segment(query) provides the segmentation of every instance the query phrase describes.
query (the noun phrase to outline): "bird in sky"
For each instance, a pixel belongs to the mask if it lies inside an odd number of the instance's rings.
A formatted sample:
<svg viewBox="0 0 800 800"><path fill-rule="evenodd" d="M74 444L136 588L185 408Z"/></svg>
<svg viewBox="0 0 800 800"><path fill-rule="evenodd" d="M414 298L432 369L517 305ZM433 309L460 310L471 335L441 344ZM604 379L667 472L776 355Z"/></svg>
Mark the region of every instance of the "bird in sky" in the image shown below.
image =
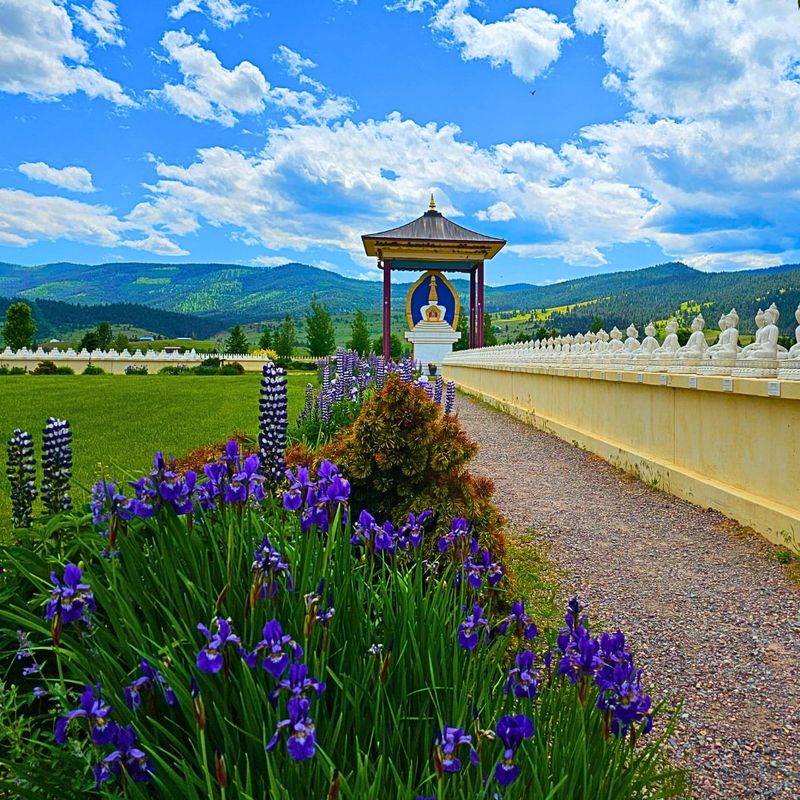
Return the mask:
<svg viewBox="0 0 800 800"><path fill-rule="evenodd" d="M530 93L533 97L536 93L536 90L532 90ZM800 0L798 0L799 1L800 3Z"/></svg>

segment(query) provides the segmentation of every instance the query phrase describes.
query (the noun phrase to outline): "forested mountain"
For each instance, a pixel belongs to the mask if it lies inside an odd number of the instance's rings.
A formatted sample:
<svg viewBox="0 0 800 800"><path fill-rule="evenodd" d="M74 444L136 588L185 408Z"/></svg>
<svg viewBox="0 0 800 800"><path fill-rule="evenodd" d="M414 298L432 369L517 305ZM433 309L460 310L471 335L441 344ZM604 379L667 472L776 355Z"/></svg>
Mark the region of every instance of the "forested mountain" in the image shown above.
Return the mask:
<svg viewBox="0 0 800 800"><path fill-rule="evenodd" d="M116 313L118 323L129 323L167 335L184 335L188 325L198 336L210 335L236 322L251 323L277 319L288 313L299 319L305 312L313 293L336 314L347 314L356 310L378 311L381 304L381 283L347 278L329 271L295 263L272 268L263 268L224 264L185 264L115 263L93 266L63 263L28 267L0 263L0 295L38 301L41 318L47 320L47 313L79 315L91 325ZM751 332L756 309L776 302L781 312L781 327L787 334L795 328L794 311L800 301L800 265L785 265L768 269L718 273L700 272L680 263L667 263L639 270L594 275L547 286L524 284L486 288L486 305L489 312L546 310L547 325L568 332L586 331L598 316L606 329L661 320L677 314L685 323L701 308L709 327L714 327L721 313L735 306L740 313L742 332ZM114 303L93 311L47 308L42 303L55 300L93 305ZM407 285L393 285L393 310L403 311ZM468 281L460 279L454 281L465 302L468 296ZM174 318L145 316L154 309L175 313Z"/></svg>
<svg viewBox="0 0 800 800"><path fill-rule="evenodd" d="M128 303L118 303L103 305L77 305L59 301L45 300L32 300L25 298L31 307L37 330L36 337L38 342L53 337L61 338L68 332L96 327L102 321L107 321L114 327L126 326L138 329L167 338L184 337L203 339L217 334L226 326L215 320L155 309L143 305ZM0 297L0 319L4 316L7 308L16 299Z"/></svg>

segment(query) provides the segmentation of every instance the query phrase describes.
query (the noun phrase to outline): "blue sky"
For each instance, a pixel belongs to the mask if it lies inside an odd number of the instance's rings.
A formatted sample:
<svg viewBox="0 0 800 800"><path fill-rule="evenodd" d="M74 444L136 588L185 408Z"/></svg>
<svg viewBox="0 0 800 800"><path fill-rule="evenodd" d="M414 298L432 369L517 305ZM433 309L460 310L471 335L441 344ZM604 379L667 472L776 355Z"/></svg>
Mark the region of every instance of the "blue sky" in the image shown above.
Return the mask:
<svg viewBox="0 0 800 800"><path fill-rule="evenodd" d="M679 259L702 269L737 269L800 261L797 218L800 212L800 13L794 0L553 0L535 3L448 0L0 0L0 260L28 264L56 261L214 261L269 266L296 260L364 278L378 278L374 262L363 255L359 237L418 217L433 190L442 211L460 224L508 239L509 245L486 270L489 283L543 282Z"/></svg>

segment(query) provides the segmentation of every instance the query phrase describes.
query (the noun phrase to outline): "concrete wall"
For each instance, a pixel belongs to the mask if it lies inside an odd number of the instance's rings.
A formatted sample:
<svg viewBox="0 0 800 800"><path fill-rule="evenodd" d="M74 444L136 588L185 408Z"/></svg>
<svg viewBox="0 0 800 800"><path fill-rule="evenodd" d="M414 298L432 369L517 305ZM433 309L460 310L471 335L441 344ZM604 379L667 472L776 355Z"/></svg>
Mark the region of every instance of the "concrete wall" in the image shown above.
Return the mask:
<svg viewBox="0 0 800 800"><path fill-rule="evenodd" d="M524 420L595 453L615 465L660 488L705 507L711 507L755 529L771 541L800 549L800 382L598 370L558 369L508 364L457 365L444 362L444 376L464 390ZM580 487L573 487L579 503Z"/></svg>

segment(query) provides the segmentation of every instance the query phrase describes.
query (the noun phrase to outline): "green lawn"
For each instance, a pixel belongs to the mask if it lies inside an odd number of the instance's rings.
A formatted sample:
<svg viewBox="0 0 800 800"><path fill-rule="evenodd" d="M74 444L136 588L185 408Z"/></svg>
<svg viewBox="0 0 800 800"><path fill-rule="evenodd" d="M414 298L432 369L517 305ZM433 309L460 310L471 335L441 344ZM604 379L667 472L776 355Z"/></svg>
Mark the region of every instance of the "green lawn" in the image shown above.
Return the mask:
<svg viewBox="0 0 800 800"><path fill-rule="evenodd" d="M258 426L259 375L207 377L193 376L0 376L0 440L2 444L0 483L0 536L9 529L9 488L5 475L5 445L15 427L27 430L34 438L38 461L40 451L41 433L48 416L64 418L70 422L73 432L75 498L82 502L88 495L88 489L101 473L122 478L147 469L156 450L181 456L196 447L223 440L236 430L256 435ZM313 373L296 373L289 376L289 419L292 424L302 409L306 382L314 379Z"/></svg>

